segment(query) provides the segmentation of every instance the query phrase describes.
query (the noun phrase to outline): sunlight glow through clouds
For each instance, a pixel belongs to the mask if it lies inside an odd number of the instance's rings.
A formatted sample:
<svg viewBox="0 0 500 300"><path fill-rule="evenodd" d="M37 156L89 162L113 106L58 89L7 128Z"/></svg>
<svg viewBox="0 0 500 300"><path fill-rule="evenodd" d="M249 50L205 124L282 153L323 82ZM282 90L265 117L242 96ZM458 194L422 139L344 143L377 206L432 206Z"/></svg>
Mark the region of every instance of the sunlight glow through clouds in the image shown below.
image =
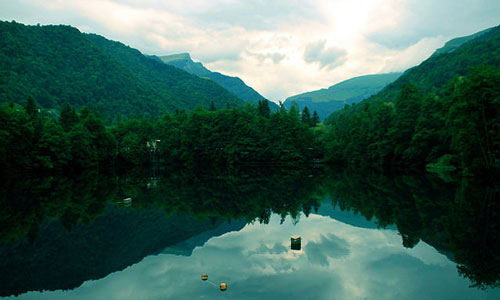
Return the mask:
<svg viewBox="0 0 500 300"><path fill-rule="evenodd" d="M266 97L276 102L294 94L326 87L343 80L361 75L405 70L423 61L445 42L452 38L470 34L499 24L500 0L443 0L437 3L433 0L215 0L168 1L150 0L13 0L0 3L0 19L17 21L28 24L68 24L87 32L97 33L109 39L120 41L147 54L164 55L189 51L194 61L200 61L211 70L239 77Z"/></svg>

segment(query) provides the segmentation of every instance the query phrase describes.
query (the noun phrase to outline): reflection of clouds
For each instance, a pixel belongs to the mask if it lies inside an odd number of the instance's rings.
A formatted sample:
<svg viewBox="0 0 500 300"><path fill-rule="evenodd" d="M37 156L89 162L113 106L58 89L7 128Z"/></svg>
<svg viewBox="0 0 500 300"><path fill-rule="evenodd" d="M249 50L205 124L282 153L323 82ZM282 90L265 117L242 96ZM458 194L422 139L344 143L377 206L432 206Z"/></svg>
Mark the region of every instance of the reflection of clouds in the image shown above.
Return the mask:
<svg viewBox="0 0 500 300"><path fill-rule="evenodd" d="M308 258L311 263L316 264L322 266L329 266L328 257L333 258L340 258L346 256L350 253L348 243L343 239L339 238L333 234L327 235L322 235L319 242L310 242L304 247Z"/></svg>
<svg viewBox="0 0 500 300"><path fill-rule="evenodd" d="M250 224L238 232L231 232L211 239L202 247L196 247L190 257L163 254L146 257L143 261L120 272L111 274L101 280L86 282L76 290L25 294L15 299L149 299L240 299L284 299L288 297L298 299L498 299L500 291L485 293L468 287L469 282L459 277L454 264L425 243L421 243L412 249L404 249L397 231L356 228L330 218L312 214L308 219L303 217L295 226L289 218L280 226L280 216L273 215L268 225ZM293 251L289 249L290 235L301 235L303 239L303 251ZM216 286L222 282L228 283L228 290L222 294ZM209 274L209 282L202 281L200 277L204 273Z"/></svg>

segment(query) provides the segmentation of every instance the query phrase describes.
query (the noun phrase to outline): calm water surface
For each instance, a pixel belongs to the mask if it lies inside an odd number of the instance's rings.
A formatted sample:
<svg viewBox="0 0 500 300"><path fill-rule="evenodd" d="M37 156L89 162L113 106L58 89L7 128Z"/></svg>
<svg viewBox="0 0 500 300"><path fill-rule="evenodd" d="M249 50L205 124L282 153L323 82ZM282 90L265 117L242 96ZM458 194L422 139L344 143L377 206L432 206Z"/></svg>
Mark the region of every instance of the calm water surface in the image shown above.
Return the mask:
<svg viewBox="0 0 500 300"><path fill-rule="evenodd" d="M347 204L348 196L343 189L323 181L347 185L336 177L321 178L305 174L270 184L268 176L257 182L264 192L245 181L232 181L230 189L224 179L218 184L208 183L179 189L175 193L191 197L191 192L221 197L217 190L223 187L223 192L232 196L245 193L250 197L264 197L273 208L261 207L234 220L217 216L217 209L204 210L205 216L166 214L157 202L148 207L146 199L165 194L160 183L146 180L137 184L137 196L130 206L117 203L107 205L96 218L86 224L65 225L64 215L41 223L37 228L37 236L30 238L19 238L3 245L0 251L4 272L10 265L10 278L1 279L14 282L3 287L3 295L16 291L22 295L5 297L15 299L284 299L291 297L298 299L500 299L500 290L491 288L482 289L470 288L471 280L459 274L453 252L445 245L454 244L438 233L430 234L426 226L421 224L427 218L419 216L420 223L409 229L408 224L396 217L396 224L384 224L384 215L377 216L375 205L366 211ZM303 201L299 210L278 205L265 195L272 188L278 193L299 181L314 195ZM302 250L290 250L291 235L302 236ZM236 204L227 203L228 207L219 210L241 213ZM219 291L218 285L223 282L227 283L228 291ZM363 188L359 188L351 197L363 197ZM415 200L413 209L418 213L420 200ZM29 290L53 289L53 291L23 291L23 285ZM206 273L209 277L208 281L201 281L201 275ZM448 194L434 191L433 197ZM375 211L369 221L363 214L370 214ZM112 198L119 199L119 193L114 192ZM392 181L384 179L378 186ZM304 197L300 189L294 194ZM165 188L176 186L163 183ZM399 186L407 191L408 186ZM298 199L288 199L293 203Z"/></svg>

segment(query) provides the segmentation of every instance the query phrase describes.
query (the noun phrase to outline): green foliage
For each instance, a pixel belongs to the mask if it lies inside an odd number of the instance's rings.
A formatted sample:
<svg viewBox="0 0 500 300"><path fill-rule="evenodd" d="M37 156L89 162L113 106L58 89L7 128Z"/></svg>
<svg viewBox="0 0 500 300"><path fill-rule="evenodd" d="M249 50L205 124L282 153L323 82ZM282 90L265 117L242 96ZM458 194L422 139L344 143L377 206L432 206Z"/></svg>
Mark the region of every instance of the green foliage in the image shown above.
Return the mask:
<svg viewBox="0 0 500 300"><path fill-rule="evenodd" d="M500 168L500 71L496 66L500 65L500 54L491 46L500 44L500 27L490 30L452 52L433 56L419 66L408 71L399 79L377 95L358 104L347 106L342 110L332 113L325 123L330 125L321 138L325 148L326 159L333 163L346 163L352 165L377 167L390 166L422 168L427 165L432 169L447 163L452 163L456 165L446 165L447 169L460 169L463 175L470 175L494 172ZM476 54L484 58L491 65L481 65L471 68L476 59L468 56ZM443 83L442 78L451 78L450 74L468 74ZM446 157L458 158L445 161ZM452 69L452 62L458 65ZM478 49L485 50L481 54ZM422 91L428 92L423 96Z"/></svg>
<svg viewBox="0 0 500 300"><path fill-rule="evenodd" d="M500 70L486 66L482 66L477 68L468 76L458 80L453 91L448 100L451 104L448 115L447 124L450 129L452 140L451 147L460 157L464 168L469 168L476 169L480 168L489 169L496 167L500 167Z"/></svg>
<svg viewBox="0 0 500 300"><path fill-rule="evenodd" d="M19 104L30 95L36 100L39 106L46 109L57 108L67 102L73 107L80 108L87 105L95 112L108 116L113 116L119 113L125 116L140 115L159 115L168 111L173 112L177 109L194 109L199 103L208 106L211 100L218 107L223 107L228 103L236 107L242 105L242 101L211 80L202 79L156 60L146 57L136 50L117 42L113 42L97 35L82 34L76 29L69 26L26 26L18 23L0 22L0 98L2 103L14 102Z"/></svg>
<svg viewBox="0 0 500 300"><path fill-rule="evenodd" d="M441 98L444 94L446 86L449 82L457 77L469 74L472 68L479 65L484 64L494 67L500 67L500 25L484 31L477 35L473 35L472 38L458 43L461 46L451 51L446 51L433 55L418 66L408 70L395 81L389 85L378 94L367 100L371 101L377 97L385 101L394 102L398 96L401 88L406 84L410 82L416 86L419 91L425 95L431 93L435 94Z"/></svg>

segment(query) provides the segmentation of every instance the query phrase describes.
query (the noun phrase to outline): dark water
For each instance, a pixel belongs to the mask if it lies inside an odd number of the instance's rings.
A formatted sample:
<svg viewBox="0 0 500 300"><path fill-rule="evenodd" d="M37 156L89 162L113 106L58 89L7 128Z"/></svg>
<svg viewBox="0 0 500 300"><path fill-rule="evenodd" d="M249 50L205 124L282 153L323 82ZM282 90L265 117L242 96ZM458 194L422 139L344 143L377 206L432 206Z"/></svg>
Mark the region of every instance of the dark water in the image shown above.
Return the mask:
<svg viewBox="0 0 500 300"><path fill-rule="evenodd" d="M388 176L357 172L337 172L314 169L305 170L261 168L225 171L138 170L119 175L86 174L76 178L46 177L42 179L17 178L5 182L2 188L0 226L0 296L24 299L284 299L289 296L298 299L500 299L500 209L499 188L466 181L456 182L424 174ZM290 250L290 238L293 234L302 236L301 250ZM228 284L228 291L220 292L218 286L222 281ZM209 274L208 281L201 281L201 274Z"/></svg>

